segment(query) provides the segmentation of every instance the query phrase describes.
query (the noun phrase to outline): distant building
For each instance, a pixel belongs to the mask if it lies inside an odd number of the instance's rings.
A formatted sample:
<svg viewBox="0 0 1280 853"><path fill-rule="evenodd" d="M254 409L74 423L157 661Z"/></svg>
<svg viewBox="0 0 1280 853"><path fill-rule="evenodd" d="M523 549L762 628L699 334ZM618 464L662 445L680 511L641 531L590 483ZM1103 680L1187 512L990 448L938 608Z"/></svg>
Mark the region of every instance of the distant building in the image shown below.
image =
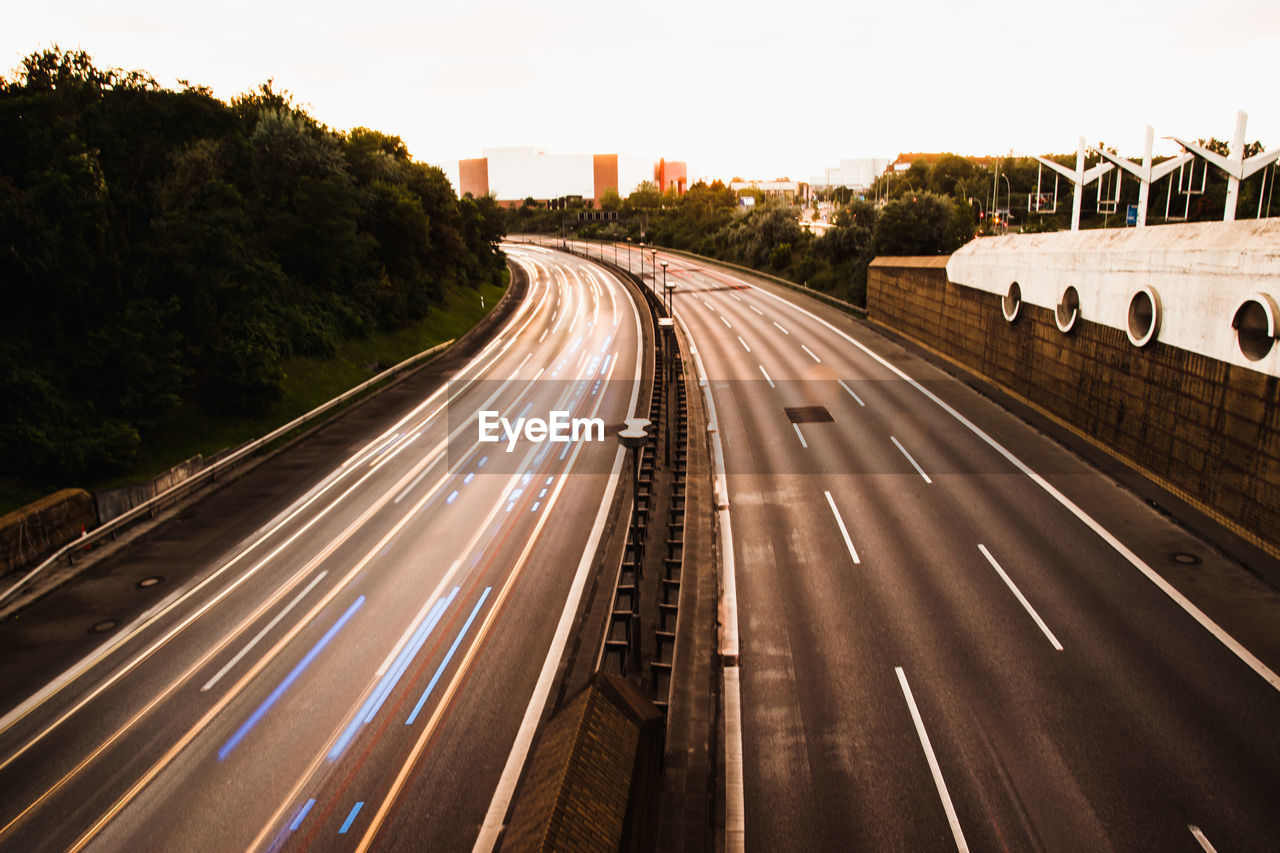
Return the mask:
<svg viewBox="0 0 1280 853"><path fill-rule="evenodd" d="M551 154L533 147L484 148L483 157L463 160L442 164L461 197L468 194L477 197L493 193L503 206L518 206L530 198L541 204L557 199L576 196L591 200L598 207L606 191L612 189L625 198L645 181L651 181L663 189L674 187L681 195L687 188L687 168L684 162L651 159L625 154Z"/></svg>
<svg viewBox="0 0 1280 853"><path fill-rule="evenodd" d="M662 158L654 168L654 182L660 190L665 193L668 189L674 188L679 195L683 195L687 189L688 179L686 162L678 161L667 161Z"/></svg>
<svg viewBox="0 0 1280 853"><path fill-rule="evenodd" d="M860 192L870 188L876 177L885 172L891 162L888 158L876 157L842 159L839 166L827 168L821 177L815 177L811 183L816 188L832 188L839 187L851 189Z"/></svg>

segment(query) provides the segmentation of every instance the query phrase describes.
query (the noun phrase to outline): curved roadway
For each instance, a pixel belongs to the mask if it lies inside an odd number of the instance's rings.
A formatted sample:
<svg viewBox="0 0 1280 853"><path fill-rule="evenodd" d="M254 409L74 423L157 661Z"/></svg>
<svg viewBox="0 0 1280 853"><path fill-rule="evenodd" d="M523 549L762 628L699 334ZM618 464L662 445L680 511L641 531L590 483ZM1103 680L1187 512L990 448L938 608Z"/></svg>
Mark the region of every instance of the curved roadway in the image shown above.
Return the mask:
<svg viewBox="0 0 1280 853"><path fill-rule="evenodd" d="M1272 620L1250 635L1275 659L1277 595L1021 421L871 329L772 285L661 251L679 320L695 346L710 386L723 451L733 549L741 669L726 671L728 844L754 850L1210 850L1275 850L1280 843L1280 692L1275 674L1164 579L1165 574L1216 604L1249 600ZM1204 563L1188 571L1168 561L1171 552L1196 554ZM1206 575L1227 591L1219 602Z"/></svg>
<svg viewBox="0 0 1280 853"><path fill-rule="evenodd" d="M528 297L496 339L441 389L361 446L251 537L215 554L190 554L203 565L188 584L121 632L115 641L26 701L11 695L0 729L0 845L4 850L470 849L518 736L527 742L526 712L540 714L617 479L622 453L613 433L635 407L641 374L641 317L622 282L591 263L512 245L508 254L531 275ZM604 420L603 442L481 444L475 416L482 410L544 418L553 410ZM121 572L129 572L129 551L116 558Z"/></svg>

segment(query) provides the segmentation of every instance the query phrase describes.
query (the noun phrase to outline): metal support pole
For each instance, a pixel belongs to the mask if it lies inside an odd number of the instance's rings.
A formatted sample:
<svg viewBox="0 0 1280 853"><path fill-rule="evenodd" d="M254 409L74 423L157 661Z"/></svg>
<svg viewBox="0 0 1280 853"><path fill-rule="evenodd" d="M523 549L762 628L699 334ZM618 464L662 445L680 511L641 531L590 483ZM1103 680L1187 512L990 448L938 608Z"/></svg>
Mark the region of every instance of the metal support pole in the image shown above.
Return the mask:
<svg viewBox="0 0 1280 853"><path fill-rule="evenodd" d="M1085 157L1085 137L1079 136L1078 143L1074 186L1071 231L1078 231L1080 227L1084 181Z"/></svg>
<svg viewBox="0 0 1280 853"><path fill-rule="evenodd" d="M1136 223L1137 228L1145 227L1151 180L1151 163L1153 150L1154 130L1153 125L1147 125L1145 133L1144 150L1142 165L1142 176L1139 183L1140 187Z"/></svg>
<svg viewBox="0 0 1280 853"><path fill-rule="evenodd" d="M1236 217L1236 210L1238 201L1241 167L1244 157L1245 136L1247 121L1247 114L1243 111L1238 111L1234 138L1229 156L1229 160L1233 168L1227 172L1227 193L1223 221L1234 221Z"/></svg>

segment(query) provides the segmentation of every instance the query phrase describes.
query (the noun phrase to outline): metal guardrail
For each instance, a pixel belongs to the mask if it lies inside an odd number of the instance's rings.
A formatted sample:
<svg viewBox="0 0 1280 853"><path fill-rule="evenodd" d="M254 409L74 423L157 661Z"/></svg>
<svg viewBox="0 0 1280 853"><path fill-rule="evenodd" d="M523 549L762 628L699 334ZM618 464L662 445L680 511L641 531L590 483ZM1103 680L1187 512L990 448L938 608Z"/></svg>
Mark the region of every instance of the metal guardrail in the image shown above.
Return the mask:
<svg viewBox="0 0 1280 853"><path fill-rule="evenodd" d="M452 345L456 339L450 339L406 359L280 427L265 436L250 441L193 475L80 537L65 544L26 574L12 586L0 593L0 604L4 603L34 578L64 557L74 565L74 553L122 530L145 515L153 517L156 511L167 502L173 502L193 491L206 480L215 479L218 474L280 438L318 418L377 384L416 365Z"/></svg>
<svg viewBox="0 0 1280 853"><path fill-rule="evenodd" d="M658 247L661 251L687 257L715 265L723 266L766 279L792 290L806 295L852 315L862 318L867 316L866 309L804 285L749 267L705 256L690 251Z"/></svg>
<svg viewBox="0 0 1280 853"><path fill-rule="evenodd" d="M799 293L804 294L854 316L865 319L867 315L866 308L842 300L823 292L772 274L742 265L698 254L690 251L658 246L652 246L662 252L682 256L709 264L722 266L765 279ZM565 251L608 263L601 257L592 258L589 249L585 252L579 252L568 246L555 246ZM530 238L539 235L519 235L512 238L514 242L522 242L534 245L544 245ZM585 242L580 238L572 238L580 242ZM624 244L617 244L620 248Z"/></svg>

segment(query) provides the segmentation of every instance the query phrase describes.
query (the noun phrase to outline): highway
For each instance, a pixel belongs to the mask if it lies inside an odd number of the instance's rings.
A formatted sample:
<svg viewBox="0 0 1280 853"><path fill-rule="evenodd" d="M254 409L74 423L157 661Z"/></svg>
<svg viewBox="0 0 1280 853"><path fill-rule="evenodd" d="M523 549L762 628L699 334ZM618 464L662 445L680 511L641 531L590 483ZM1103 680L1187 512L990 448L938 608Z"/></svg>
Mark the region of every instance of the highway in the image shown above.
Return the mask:
<svg viewBox="0 0 1280 853"><path fill-rule="evenodd" d="M638 310L625 285L596 265L529 247L505 246L530 281L525 299L490 344L438 389L313 472L305 487L282 496L274 512L251 521L254 532L184 556L186 581L117 631L37 692L5 690L0 721L0 850L471 849L492 806L499 820L552 682L616 485L624 454L613 433L635 409L642 377L643 337ZM13 666L57 631L57 602L87 599L100 578L151 571L135 564L146 545L116 553L88 579L72 583L0 630L5 666ZM546 419L553 410L604 422L602 440L479 442L479 412ZM251 472L218 495L271 488L265 474Z"/></svg>
<svg viewBox="0 0 1280 853"><path fill-rule="evenodd" d="M1203 572L1235 572L1233 594L1275 608L1276 596L1201 543L1016 417L863 323L754 278L659 251L675 289L675 313L696 352L711 392L728 509L719 532L730 537L727 642L738 649L740 667L725 669L727 848L755 850L1275 850L1280 844L1280 679L1178 590L1197 584L1169 555L1191 553Z"/></svg>

